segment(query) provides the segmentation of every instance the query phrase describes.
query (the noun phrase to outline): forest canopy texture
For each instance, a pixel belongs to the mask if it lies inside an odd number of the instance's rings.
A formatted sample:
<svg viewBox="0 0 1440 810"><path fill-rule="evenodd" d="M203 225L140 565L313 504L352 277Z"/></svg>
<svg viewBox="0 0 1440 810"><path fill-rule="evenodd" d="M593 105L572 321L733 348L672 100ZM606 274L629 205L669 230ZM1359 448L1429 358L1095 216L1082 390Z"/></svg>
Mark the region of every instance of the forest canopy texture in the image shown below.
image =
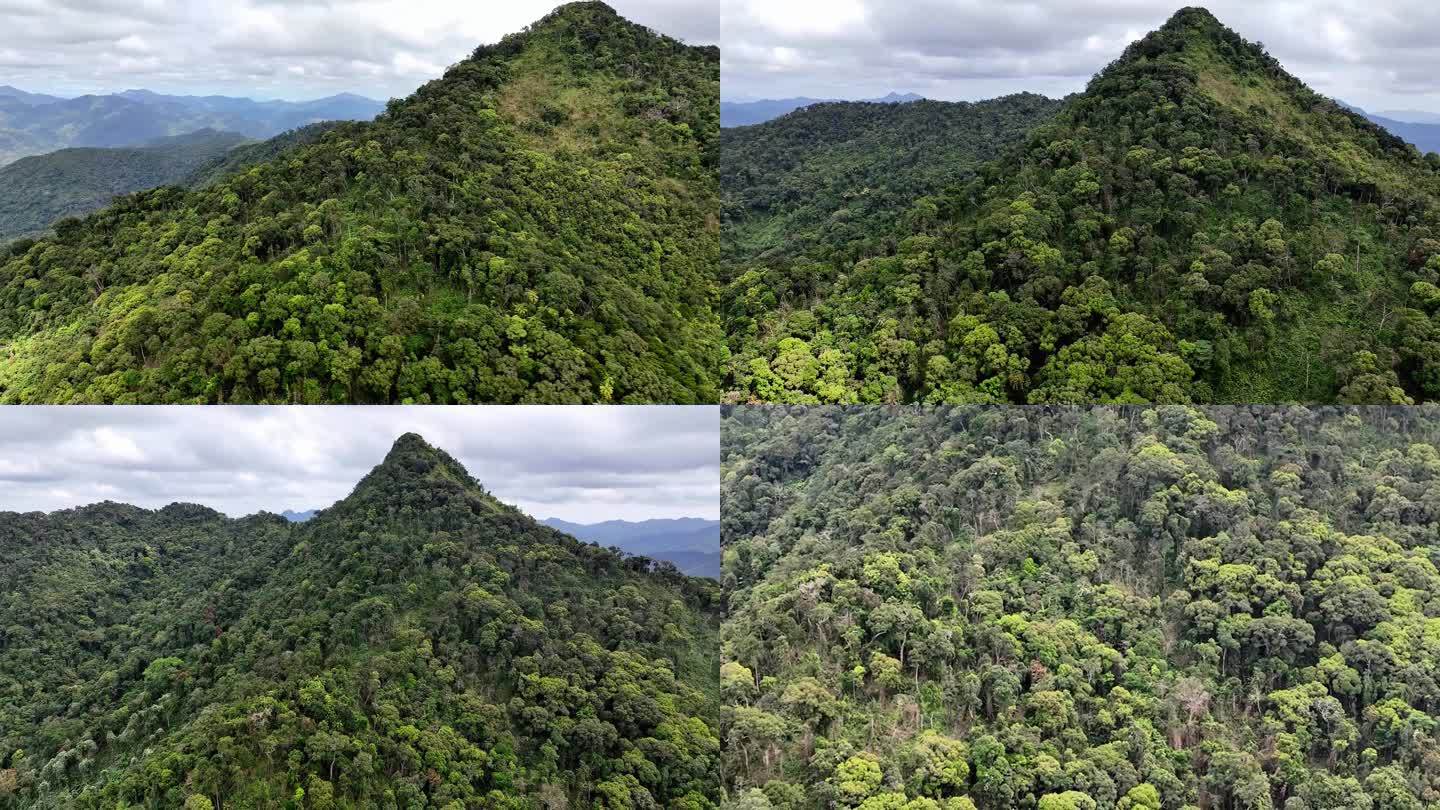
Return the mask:
<svg viewBox="0 0 1440 810"><path fill-rule="evenodd" d="M1138 42L1063 105L1021 95L973 105L820 105L765 124L723 131L724 318L731 354L725 386L731 402L832 403L945 403L1340 402L1394 404L1440 398L1440 156L1427 155L1286 73L1277 61L1199 8L1188 8ZM957 136L909 161L905 152L947 121Z"/></svg>
<svg viewBox="0 0 1440 810"><path fill-rule="evenodd" d="M1440 806L1440 544L1440 408L1194 407L1173 405L1150 408L735 408L722 421L724 584L727 596L721 671L726 786L739 808L902 810L1183 810L1420 810Z"/></svg>
<svg viewBox="0 0 1440 810"><path fill-rule="evenodd" d="M310 403L717 402L725 348L716 303L719 49L690 47L627 21L601 2L565 5L525 31L484 47L369 123L346 123L261 163L190 191L167 187L128 196L98 214L56 223L53 239L15 241L0 257L0 403Z"/></svg>
<svg viewBox="0 0 1440 810"><path fill-rule="evenodd" d="M201 506L176 504L154 512L113 502L53 513L0 513L0 558L6 561L0 599L0 808L152 808L159 810L410 808L537 810L541 808L714 808L718 802L718 585L681 575L673 566L584 544L497 501L453 459L413 434L405 436L348 497L302 524L269 513L233 520Z"/></svg>

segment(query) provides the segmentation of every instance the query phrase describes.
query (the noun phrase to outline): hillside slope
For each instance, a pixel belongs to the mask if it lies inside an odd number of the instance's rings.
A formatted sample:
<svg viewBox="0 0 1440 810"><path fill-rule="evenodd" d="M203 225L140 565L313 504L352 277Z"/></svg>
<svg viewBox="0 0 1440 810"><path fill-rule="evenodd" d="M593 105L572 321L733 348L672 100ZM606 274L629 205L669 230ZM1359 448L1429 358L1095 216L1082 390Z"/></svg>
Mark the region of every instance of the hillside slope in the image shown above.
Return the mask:
<svg viewBox="0 0 1440 810"><path fill-rule="evenodd" d="M721 181L725 237L723 255L727 274L739 275L741 265L761 259L768 264L805 257L818 262L853 261L856 257L893 250L894 231L915 200L971 178L980 163L994 158L1060 109L1062 103L1032 94L1019 94L981 103L917 101L908 104L849 102L819 104L765 125L722 131Z"/></svg>
<svg viewBox="0 0 1440 810"><path fill-rule="evenodd" d="M726 786L745 809L1040 810L1419 810L1440 804L1440 482L1440 411L1435 408L1162 407L1143 408L735 408L722 421L725 617L721 668Z"/></svg>
<svg viewBox="0 0 1440 810"><path fill-rule="evenodd" d="M162 139L139 147L118 149L76 148L22 159L0 168L0 245L16 237L41 235L59 218L87 214L101 208L120 195L186 181L192 175L248 140L240 134L202 130L188 135Z"/></svg>
<svg viewBox="0 0 1440 810"><path fill-rule="evenodd" d="M1435 313L1440 306L1440 235L1437 231L1440 157L1424 159L1412 146L1301 84L1258 46L1245 41L1201 8L1180 10L1164 27L1135 43L1050 121L1032 130L1019 146L981 169L979 179L914 203L905 224L873 235L883 250L822 268L818 275L806 262L747 268L726 293L724 314L732 348L731 400L988 402L1297 401L1398 402L1440 396Z"/></svg>
<svg viewBox="0 0 1440 810"><path fill-rule="evenodd" d="M316 142L191 193L166 189L134 195L82 221L59 223L56 238L18 249L0 272L0 402L715 402L724 348L715 299L718 50L687 46L628 22L599 1L565 5L524 32L486 46L370 123L340 124Z"/></svg>
<svg viewBox="0 0 1440 810"><path fill-rule="evenodd" d="M7 561L7 590L0 599L0 808L434 807L713 807L718 800L716 735L718 592L713 582L682 577L670 567L650 570L543 526L487 494L452 457L407 434L347 498L300 524L267 514L233 521L202 507L175 505L153 512L110 503L52 514L0 514L0 547Z"/></svg>

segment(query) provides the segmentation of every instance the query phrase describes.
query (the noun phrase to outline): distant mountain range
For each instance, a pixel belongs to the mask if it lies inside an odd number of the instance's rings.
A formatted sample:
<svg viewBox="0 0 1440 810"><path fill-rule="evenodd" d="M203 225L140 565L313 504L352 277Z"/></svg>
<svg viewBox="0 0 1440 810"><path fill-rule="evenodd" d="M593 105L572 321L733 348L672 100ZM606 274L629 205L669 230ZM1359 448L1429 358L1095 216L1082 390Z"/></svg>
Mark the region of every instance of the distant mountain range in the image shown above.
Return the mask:
<svg viewBox="0 0 1440 810"><path fill-rule="evenodd" d="M816 104L841 100L799 97L789 99L763 100L748 102L721 102L721 126L725 128L754 125L777 118L799 109ZM923 100L922 96L913 93L899 94L893 92L881 98L863 99L858 101L877 103L906 103Z"/></svg>
<svg viewBox="0 0 1440 810"><path fill-rule="evenodd" d="M557 519L547 519L540 522L578 538L605 547L616 547L629 554L670 561L688 575L718 578L720 574L720 523L716 521L692 518L639 521L609 521L593 524L579 524Z"/></svg>
<svg viewBox="0 0 1440 810"><path fill-rule="evenodd" d="M1381 114L1372 113L1341 101L1341 105L1365 117L1373 123L1384 128L1392 134L1416 146L1422 153L1435 152L1440 153L1440 115L1408 111L1399 113L1416 120L1397 119L1389 113ZM1417 119L1429 119L1428 123Z"/></svg>
<svg viewBox="0 0 1440 810"><path fill-rule="evenodd" d="M1376 113L1377 115L1403 122L1430 124L1440 124L1440 113L1411 110L1383 110Z"/></svg>
<svg viewBox="0 0 1440 810"><path fill-rule="evenodd" d="M301 511L285 510L280 514L288 521L294 523L299 523L307 521L313 518L319 510L315 509Z"/></svg>
<svg viewBox="0 0 1440 810"><path fill-rule="evenodd" d="M251 139L264 139L322 120L369 120L385 109L383 102L347 93L304 102L267 101L221 96L176 96L135 89L108 95L88 95L70 99L24 91L10 86L0 86L0 166L23 157L48 153L70 147L126 147L142 145L163 137L181 135L205 129L237 133Z"/></svg>

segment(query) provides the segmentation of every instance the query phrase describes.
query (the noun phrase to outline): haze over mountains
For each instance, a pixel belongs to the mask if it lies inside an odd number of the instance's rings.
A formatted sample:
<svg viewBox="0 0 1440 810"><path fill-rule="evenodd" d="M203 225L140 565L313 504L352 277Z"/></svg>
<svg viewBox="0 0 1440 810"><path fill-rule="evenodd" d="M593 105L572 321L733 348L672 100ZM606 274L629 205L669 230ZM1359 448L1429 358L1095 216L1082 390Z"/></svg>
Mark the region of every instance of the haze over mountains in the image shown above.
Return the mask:
<svg viewBox="0 0 1440 810"><path fill-rule="evenodd" d="M820 103L840 101L839 99L822 99L802 97L784 99L747 101L721 101L721 126L726 128L752 125L775 119L798 109ZM884 97L856 100L860 102L879 103L907 103L922 100L922 96L911 93L900 94L892 91Z"/></svg>
<svg viewBox="0 0 1440 810"><path fill-rule="evenodd" d="M618 548L628 554L672 562L682 571L693 576L704 576L718 579L720 575L720 522L695 518L636 521L610 521L593 524L579 524L551 518L541 522L585 541L609 548Z"/></svg>
<svg viewBox="0 0 1440 810"><path fill-rule="evenodd" d="M334 120L368 120L383 111L385 103L349 93L303 102L257 100L222 96L180 96L159 94L146 90L131 90L105 95L89 95L71 99L31 93L5 85L0 88L0 166L26 156L43 154L69 147L114 147L137 146L165 137L184 135L205 129L237 133L251 139L264 139L316 122Z"/></svg>

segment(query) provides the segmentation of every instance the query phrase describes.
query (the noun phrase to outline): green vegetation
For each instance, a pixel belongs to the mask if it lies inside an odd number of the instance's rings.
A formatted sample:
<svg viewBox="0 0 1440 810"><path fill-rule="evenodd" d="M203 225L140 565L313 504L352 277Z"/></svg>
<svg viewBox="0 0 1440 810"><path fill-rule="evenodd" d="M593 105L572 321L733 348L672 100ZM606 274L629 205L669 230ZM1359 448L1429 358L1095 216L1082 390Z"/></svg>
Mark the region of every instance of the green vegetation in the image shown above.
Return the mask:
<svg viewBox="0 0 1440 810"><path fill-rule="evenodd" d="M1362 117L1307 89L1258 46L1245 41L1202 9L1186 9L1139 42L1003 156L981 167L974 181L947 184L941 172L901 176L910 201L886 201L891 220L866 216L849 228L850 209L828 201L864 197L871 175L890 175L891 149L816 151L807 173L832 184L820 185L744 171L725 172L727 245L722 312L731 348L727 400L784 402L1075 403L1335 401L1384 404L1440 398L1440 156L1425 156ZM726 164L765 166L774 141L804 142L802 115L726 134Z"/></svg>
<svg viewBox="0 0 1440 810"><path fill-rule="evenodd" d="M0 245L18 236L41 236L56 219L86 214L104 207L116 196L186 181L189 177L205 168L225 161L226 153L246 142L244 135L205 130L185 136L169 138L141 147L118 149L82 148L61 150L47 155L25 158L0 169Z"/></svg>
<svg viewBox="0 0 1440 810"><path fill-rule="evenodd" d="M921 101L906 103L837 102L814 105L766 125L722 130L723 259L727 268L741 268L758 260L765 264L851 263L864 256L894 252L896 230L915 200L974 177L976 167L994 158L1060 109L1062 103L1028 93L974 104Z"/></svg>
<svg viewBox="0 0 1440 810"><path fill-rule="evenodd" d="M343 126L345 122L327 121L298 128L263 141L237 146L208 163L198 167L189 175L183 178L182 186L202 188L211 186L237 173L263 163L278 159L289 150L319 141L325 134Z"/></svg>
<svg viewBox="0 0 1440 810"><path fill-rule="evenodd" d="M14 403L319 402L716 402L724 360L724 335L714 309L718 247L718 49L689 47L630 23L597 1L564 6L526 31L481 49L368 124L345 124L270 161L189 193L169 188L133 195L83 221L60 221L55 239L13 245L0 274L0 399Z"/></svg>
<svg viewBox="0 0 1440 810"><path fill-rule="evenodd" d="M303 524L264 514L233 521L203 507L177 504L155 512L111 503L50 514L0 514L0 553L5 560L5 588L0 593L0 808L335 808L713 808L719 800L717 714L718 585L580 542L497 502L450 457L408 434L350 496Z"/></svg>
<svg viewBox="0 0 1440 810"><path fill-rule="evenodd" d="M1440 501L1440 408L1167 407L734 408L722 420L724 579L729 610L722 631L721 688L727 791L740 808L900 810L1195 810L1418 810L1440 806Z"/></svg>

